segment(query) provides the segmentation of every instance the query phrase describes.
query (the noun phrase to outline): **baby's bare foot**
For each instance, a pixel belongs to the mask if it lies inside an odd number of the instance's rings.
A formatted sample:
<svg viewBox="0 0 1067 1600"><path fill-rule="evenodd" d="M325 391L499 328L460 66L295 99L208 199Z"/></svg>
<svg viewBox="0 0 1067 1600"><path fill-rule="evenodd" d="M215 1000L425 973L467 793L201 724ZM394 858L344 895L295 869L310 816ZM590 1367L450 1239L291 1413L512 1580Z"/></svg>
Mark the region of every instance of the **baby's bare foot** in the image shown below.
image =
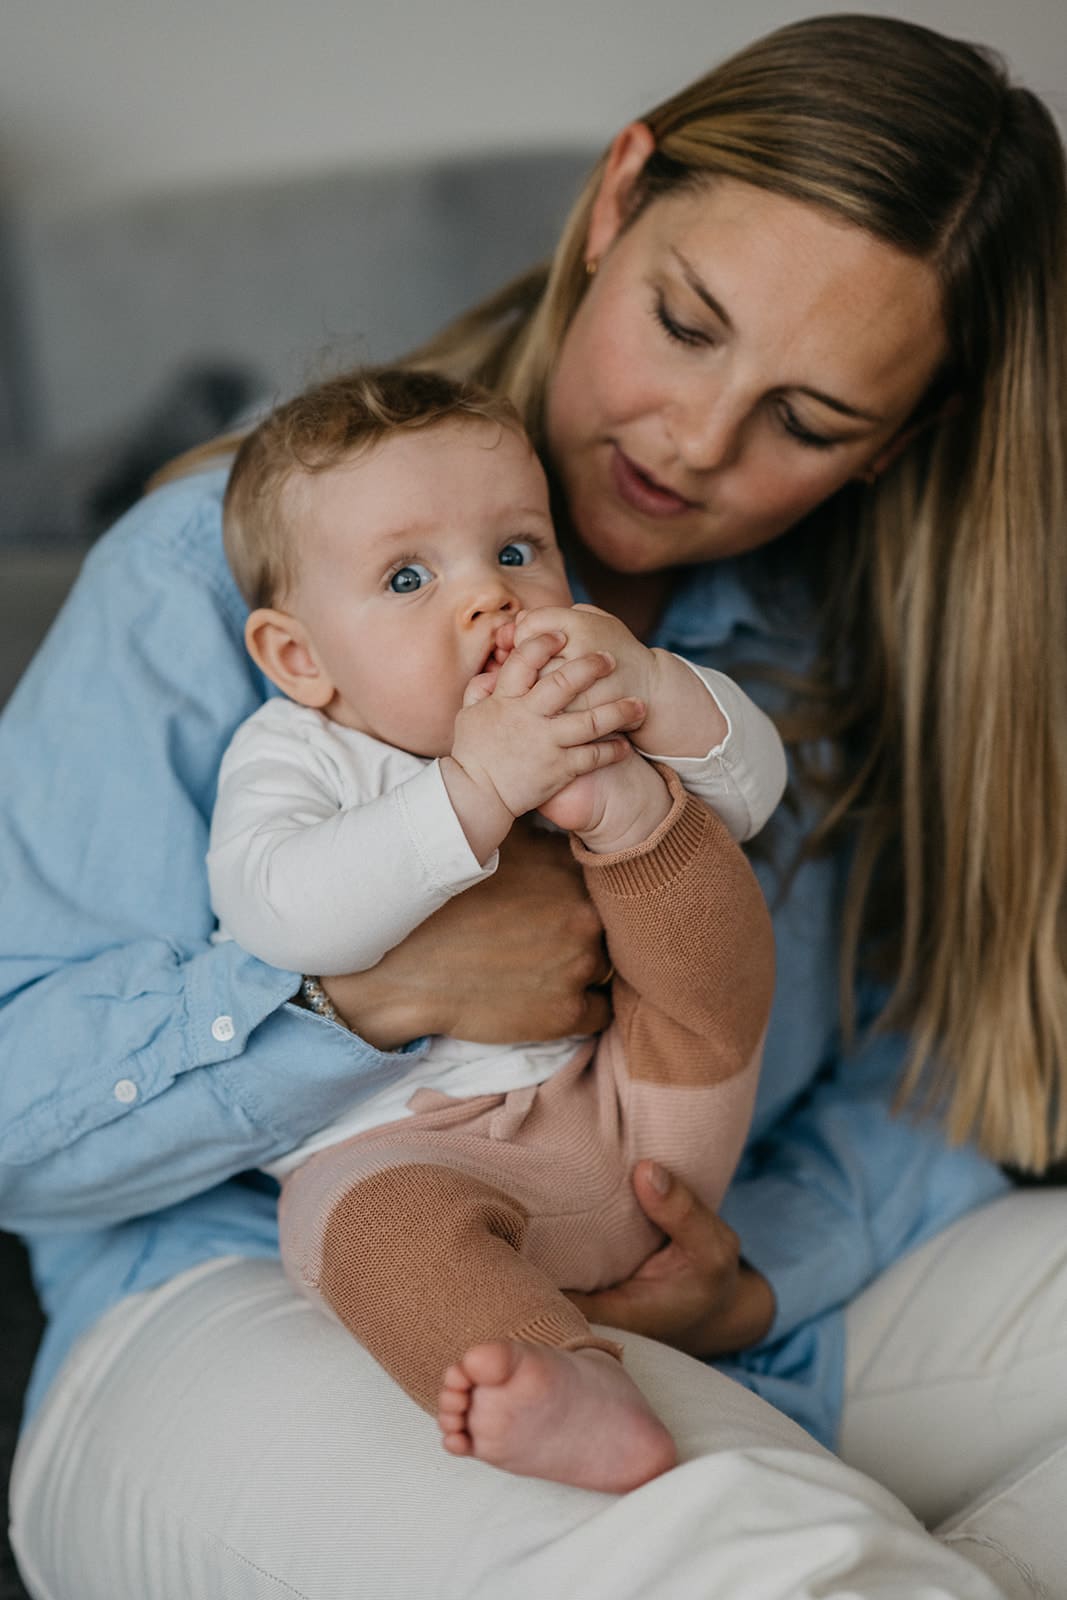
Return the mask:
<svg viewBox="0 0 1067 1600"><path fill-rule="evenodd" d="M437 1412L445 1448L455 1455L471 1455L510 1472L607 1492L625 1493L674 1466L677 1458L673 1441L621 1364L606 1352L590 1349L571 1351L514 1342L495 1342L475 1346L445 1373Z"/></svg>

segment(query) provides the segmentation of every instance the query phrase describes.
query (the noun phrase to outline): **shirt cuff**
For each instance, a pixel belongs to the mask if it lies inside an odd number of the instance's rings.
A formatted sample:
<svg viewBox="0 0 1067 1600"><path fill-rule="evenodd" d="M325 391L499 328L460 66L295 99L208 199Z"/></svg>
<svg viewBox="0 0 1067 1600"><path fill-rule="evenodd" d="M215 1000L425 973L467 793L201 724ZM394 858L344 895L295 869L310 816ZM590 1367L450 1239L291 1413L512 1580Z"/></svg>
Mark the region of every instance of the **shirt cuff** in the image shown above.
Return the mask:
<svg viewBox="0 0 1067 1600"><path fill-rule="evenodd" d="M217 1064L241 1056L254 1029L297 993L303 975L273 967L248 954L231 939L213 944L210 949L192 958L185 966L185 1059L182 1070Z"/></svg>
<svg viewBox="0 0 1067 1600"><path fill-rule="evenodd" d="M676 771L689 792L704 800L721 817L736 842L746 842L763 828L783 796L787 777L786 759L781 740L771 720L731 678L715 669L698 666L680 655L676 657L704 684L727 724L726 737L703 755L680 757L644 752L648 758Z"/></svg>
<svg viewBox="0 0 1067 1600"><path fill-rule="evenodd" d="M361 1093L373 1094L402 1075L427 1047L426 1039L414 1040L394 1052L380 1051L342 1024L329 1022L300 1006L289 1004L299 985L301 976L268 966L230 942L191 962L186 974L187 1068L211 1066L217 1091L239 1107L254 1125L277 1136L279 1155L333 1119ZM218 960L224 950L229 959Z"/></svg>
<svg viewBox="0 0 1067 1600"><path fill-rule="evenodd" d="M824 1268L832 1271L832 1263L820 1259L817 1303L813 1303L812 1284L814 1251L807 1235L797 1241L797 1252L789 1251L790 1231L783 1227L783 1215L788 1215L789 1195L766 1174L758 1179L733 1181L720 1207L720 1217L739 1235L743 1260L766 1279L775 1299L775 1319L760 1345L772 1342L789 1333L818 1312L847 1301L855 1286L851 1274L842 1278L837 1295L823 1274Z"/></svg>

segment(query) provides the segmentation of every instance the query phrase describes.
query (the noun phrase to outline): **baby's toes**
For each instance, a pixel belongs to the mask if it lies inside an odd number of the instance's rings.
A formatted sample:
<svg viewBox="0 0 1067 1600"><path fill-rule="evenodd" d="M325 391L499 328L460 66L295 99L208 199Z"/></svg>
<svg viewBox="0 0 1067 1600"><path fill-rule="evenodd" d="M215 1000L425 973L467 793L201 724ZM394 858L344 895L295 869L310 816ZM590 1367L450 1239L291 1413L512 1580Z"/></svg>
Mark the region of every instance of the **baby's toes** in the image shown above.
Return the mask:
<svg viewBox="0 0 1067 1600"><path fill-rule="evenodd" d="M441 1392L438 1400L437 1415L443 1426L446 1421L460 1422L468 1414L470 1403L470 1392L446 1389Z"/></svg>
<svg viewBox="0 0 1067 1600"><path fill-rule="evenodd" d="M453 1363L445 1371L442 1378L442 1396L446 1393L461 1393L468 1396L473 1386L473 1381L464 1368L460 1363Z"/></svg>
<svg viewBox="0 0 1067 1600"><path fill-rule="evenodd" d="M469 1435L464 1431L459 1431L452 1433L442 1433L442 1445L447 1452L458 1457L471 1455L473 1451L473 1444Z"/></svg>

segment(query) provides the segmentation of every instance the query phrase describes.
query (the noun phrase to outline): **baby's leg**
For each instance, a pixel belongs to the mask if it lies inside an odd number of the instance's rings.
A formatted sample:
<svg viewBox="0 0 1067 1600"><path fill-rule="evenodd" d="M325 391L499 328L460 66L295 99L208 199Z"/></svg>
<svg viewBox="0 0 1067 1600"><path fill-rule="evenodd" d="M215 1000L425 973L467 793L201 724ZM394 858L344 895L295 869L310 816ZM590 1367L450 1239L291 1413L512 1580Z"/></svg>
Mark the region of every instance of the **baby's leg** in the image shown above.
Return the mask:
<svg viewBox="0 0 1067 1600"><path fill-rule="evenodd" d="M445 1447L455 1454L471 1454L513 1472L608 1491L629 1490L674 1464L673 1442L621 1365L618 1347L596 1337L581 1314L522 1251L529 1216L521 1205L493 1186L446 1165L390 1165L344 1182L343 1171L353 1146L322 1151L287 1181L281 1213L283 1260L304 1292L321 1299L419 1404L438 1415Z"/></svg>
<svg viewBox="0 0 1067 1600"><path fill-rule="evenodd" d="M643 846L607 857L576 849L592 896L600 911L616 971L614 986L615 1026L602 1038L601 1053L611 1062L624 1110L630 1159L652 1155L693 1184L708 1204L718 1205L747 1135L773 990L774 952L770 918L757 879L722 822L698 801L685 795L676 776L663 770L675 801L669 818Z"/></svg>

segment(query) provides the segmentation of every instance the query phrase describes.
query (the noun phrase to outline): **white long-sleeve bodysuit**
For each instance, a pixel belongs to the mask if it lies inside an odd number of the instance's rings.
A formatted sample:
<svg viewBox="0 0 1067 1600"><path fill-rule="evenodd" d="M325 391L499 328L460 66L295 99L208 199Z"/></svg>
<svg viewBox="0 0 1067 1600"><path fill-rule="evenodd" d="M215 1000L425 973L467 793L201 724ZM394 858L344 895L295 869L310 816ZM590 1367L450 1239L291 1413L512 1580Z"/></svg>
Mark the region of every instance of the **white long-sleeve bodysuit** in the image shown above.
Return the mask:
<svg viewBox="0 0 1067 1600"><path fill-rule="evenodd" d="M282 969L328 975L367 970L453 896L492 874L498 863L496 853L482 867L471 850L445 788L439 762L410 754L290 701L272 698L239 727L222 762L207 865L220 938L233 938L258 958ZM543 1082L574 1057L577 1040L493 1046L438 1035L397 1081L366 1098L269 1167L280 1179L319 1149L401 1117L416 1089L435 1088L456 1097L499 1093ZM687 789L713 807L738 842L750 838L764 825L782 796L786 763L778 734L765 714L725 674L688 664L711 692L727 722L727 736L713 750L691 758L652 757L677 771Z"/></svg>

